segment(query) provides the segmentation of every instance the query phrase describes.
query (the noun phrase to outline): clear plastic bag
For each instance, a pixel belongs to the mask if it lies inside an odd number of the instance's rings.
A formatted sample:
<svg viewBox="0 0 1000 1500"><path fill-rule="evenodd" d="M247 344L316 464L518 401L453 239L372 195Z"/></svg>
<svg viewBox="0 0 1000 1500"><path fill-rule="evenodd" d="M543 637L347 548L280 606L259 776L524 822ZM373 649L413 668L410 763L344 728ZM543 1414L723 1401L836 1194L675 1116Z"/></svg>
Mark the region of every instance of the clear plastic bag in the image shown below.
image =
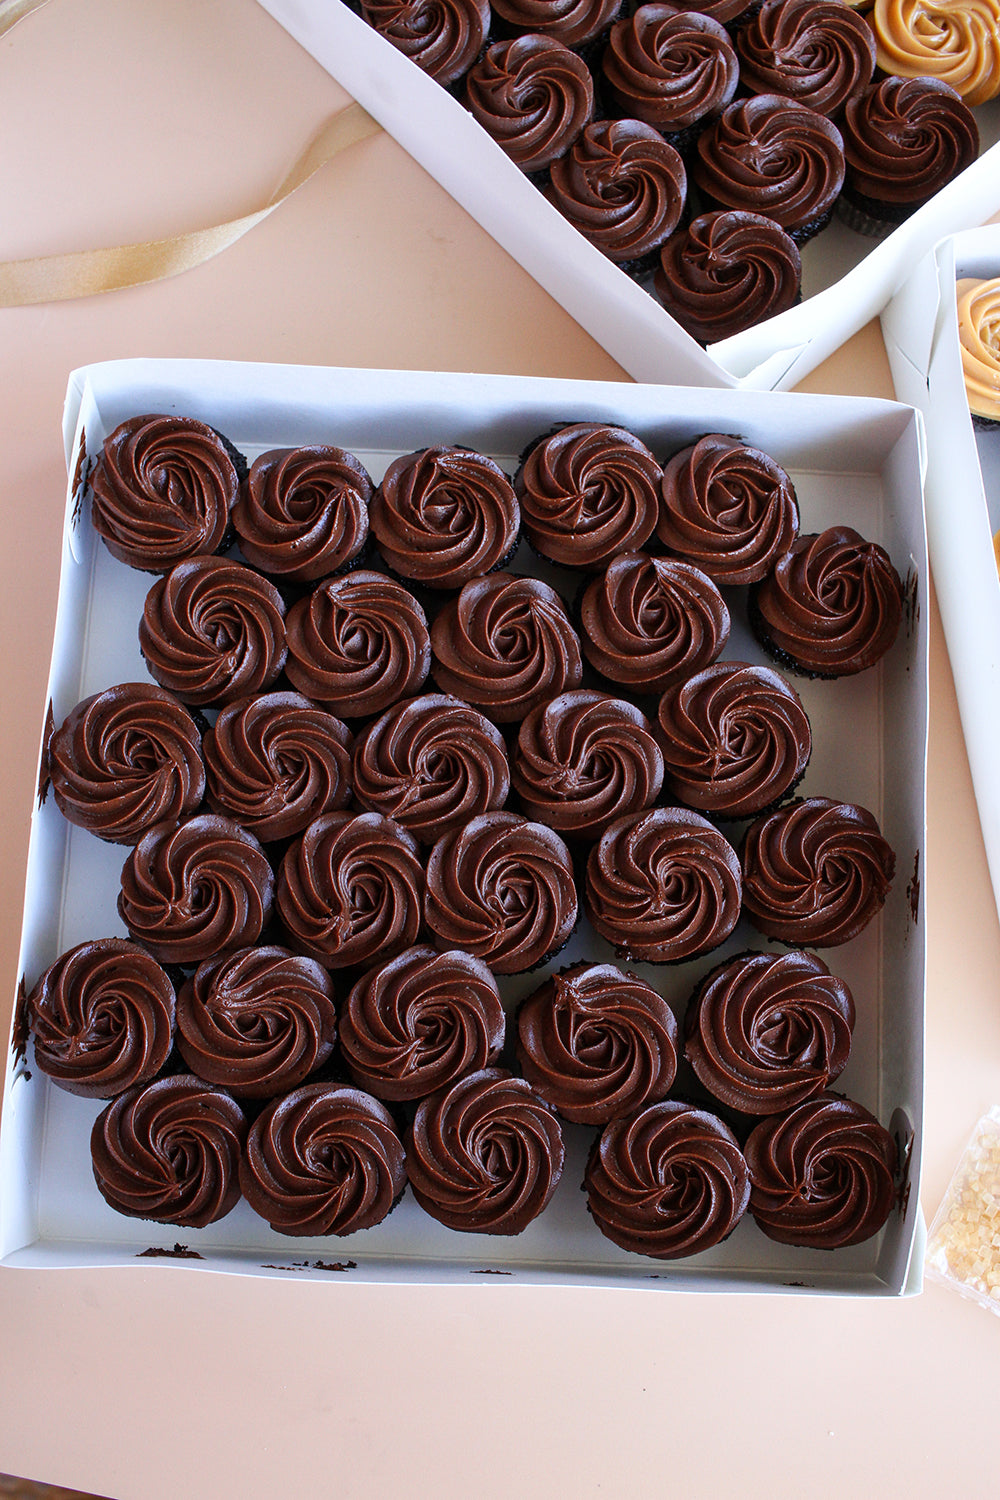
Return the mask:
<svg viewBox="0 0 1000 1500"><path fill-rule="evenodd" d="M981 1117L959 1162L929 1230L925 1264L927 1278L941 1283L1000 1315L1000 1106L995 1106Z"/></svg>

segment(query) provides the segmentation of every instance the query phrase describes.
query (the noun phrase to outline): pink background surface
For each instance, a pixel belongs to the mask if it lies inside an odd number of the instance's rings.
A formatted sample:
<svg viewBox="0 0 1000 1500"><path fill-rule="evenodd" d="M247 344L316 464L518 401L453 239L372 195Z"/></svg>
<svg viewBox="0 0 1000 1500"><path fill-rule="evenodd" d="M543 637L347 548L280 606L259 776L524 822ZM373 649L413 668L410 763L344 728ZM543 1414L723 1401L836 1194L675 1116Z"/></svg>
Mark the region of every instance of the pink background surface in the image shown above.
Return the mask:
<svg viewBox="0 0 1000 1500"><path fill-rule="evenodd" d="M122 1272L0 1272L0 1470L126 1497L431 1495L439 1497L688 1495L825 1500L825 1496L993 1494L999 1320L933 1285L920 1298L886 1302L506 1288L412 1288L243 1280L160 1263ZM0 1027L6 1035L14 986L27 839L54 611L65 478L59 424L68 371L96 360L143 354L625 379L618 367L386 136L354 146L232 250L186 276L147 288L53 306L0 312L5 547L0 562L5 801L0 910ZM0 260L156 237L234 217L266 200L317 125L347 97L251 0L56 0L0 41ZM937 610L932 622L927 911L929 953L924 1211L930 1218L977 1116L1000 1097L1000 938ZM892 395L878 328L872 325L808 380L810 390Z"/></svg>

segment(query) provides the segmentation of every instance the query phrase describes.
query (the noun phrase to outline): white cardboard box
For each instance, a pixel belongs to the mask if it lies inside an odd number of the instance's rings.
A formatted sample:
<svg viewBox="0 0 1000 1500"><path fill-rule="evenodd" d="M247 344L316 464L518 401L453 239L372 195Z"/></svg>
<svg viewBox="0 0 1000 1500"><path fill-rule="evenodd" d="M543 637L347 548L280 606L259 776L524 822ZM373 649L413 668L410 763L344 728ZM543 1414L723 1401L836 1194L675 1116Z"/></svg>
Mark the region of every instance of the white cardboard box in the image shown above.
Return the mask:
<svg viewBox="0 0 1000 1500"><path fill-rule="evenodd" d="M921 1142L924 945L922 898L926 716L926 566L921 493L921 421L911 409L882 401L484 376L135 360L89 367L71 376L65 418L68 489L61 581L49 692L56 724L83 695L144 675L134 632L150 578L115 561L95 537L81 490L81 454L96 455L104 436L129 415L152 410L199 416L252 455L266 447L327 440L356 451L377 479L392 456L434 442L463 442L496 456L510 473L525 443L560 419L613 419L641 435L662 459L706 431L736 432L771 453L794 476L806 530L845 520L887 547L907 585L906 623L890 655L871 672L838 682L796 681L814 726L814 754L800 791L860 802L874 811L897 854L897 874L887 905L861 936L824 957L852 988L859 1014L854 1051L837 1088L869 1107L906 1147L908 1191L879 1237L837 1254L779 1247L746 1218L723 1245L685 1261L661 1263L621 1252L597 1232L579 1189L591 1131L567 1126L567 1168L553 1201L523 1235L509 1239L451 1233L424 1214L408 1193L384 1224L362 1235L301 1242L274 1234L242 1201L229 1217L203 1230L179 1230L118 1216L105 1205L91 1178L88 1132L101 1105L54 1088L15 1047L8 1058L0 1145L0 1261L11 1266L125 1265L181 1242L201 1257L184 1264L255 1274L340 1273L375 1281L454 1282L493 1272L523 1283L738 1290L787 1288L883 1296L916 1289L920 1275L918 1181ZM65 823L50 797L35 809L31 829L20 972L28 989L47 965L77 941L123 932L114 908L124 851ZM682 1008L695 980L729 953L768 945L742 920L727 945L702 959L677 967L633 966ZM734 593L734 628L726 658L761 659ZM612 954L583 924L557 963ZM509 1005L541 981L537 973L509 981Z"/></svg>

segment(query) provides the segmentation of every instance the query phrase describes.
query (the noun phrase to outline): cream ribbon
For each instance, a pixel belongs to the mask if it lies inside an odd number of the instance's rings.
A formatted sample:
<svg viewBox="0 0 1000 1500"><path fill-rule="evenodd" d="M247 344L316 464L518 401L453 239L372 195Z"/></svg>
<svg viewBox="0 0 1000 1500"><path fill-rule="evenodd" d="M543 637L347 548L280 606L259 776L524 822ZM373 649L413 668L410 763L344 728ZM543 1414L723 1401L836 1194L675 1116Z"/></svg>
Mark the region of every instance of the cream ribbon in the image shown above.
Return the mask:
<svg viewBox="0 0 1000 1500"><path fill-rule="evenodd" d="M0 262L0 307L26 306L76 298L147 283L175 275L199 265L237 241L265 218L339 152L379 131L382 127L355 102L328 119L294 164L279 187L262 208L227 222L160 240L67 254ZM0 0L0 32L1 36L49 0Z"/></svg>

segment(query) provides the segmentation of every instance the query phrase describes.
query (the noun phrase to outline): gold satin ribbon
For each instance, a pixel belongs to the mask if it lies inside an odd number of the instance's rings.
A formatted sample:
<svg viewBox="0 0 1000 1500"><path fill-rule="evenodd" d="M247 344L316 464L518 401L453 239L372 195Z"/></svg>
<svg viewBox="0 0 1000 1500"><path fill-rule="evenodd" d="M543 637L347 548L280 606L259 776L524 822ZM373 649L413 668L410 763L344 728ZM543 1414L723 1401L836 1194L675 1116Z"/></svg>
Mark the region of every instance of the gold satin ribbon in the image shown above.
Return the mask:
<svg viewBox="0 0 1000 1500"><path fill-rule="evenodd" d="M378 132L382 128L358 103L352 103L327 121L299 157L277 190L262 208L228 222L159 240L67 254L0 262L0 307L25 306L83 297L168 278L199 265L237 241L270 214L340 151ZM2 35L49 0L0 0L0 31Z"/></svg>

